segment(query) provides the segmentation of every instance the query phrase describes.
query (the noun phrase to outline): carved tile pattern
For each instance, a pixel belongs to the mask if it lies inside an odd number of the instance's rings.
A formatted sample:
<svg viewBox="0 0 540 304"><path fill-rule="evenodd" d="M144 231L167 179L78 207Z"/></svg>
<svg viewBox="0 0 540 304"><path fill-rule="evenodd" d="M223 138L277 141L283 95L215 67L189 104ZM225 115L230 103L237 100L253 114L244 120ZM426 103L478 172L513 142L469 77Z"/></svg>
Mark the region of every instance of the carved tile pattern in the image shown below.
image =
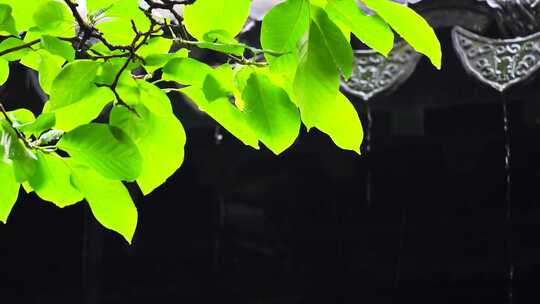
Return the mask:
<svg viewBox="0 0 540 304"><path fill-rule="evenodd" d="M361 50L355 51L355 61L353 73L349 80L342 80L342 87L346 92L359 97L365 100L369 100L377 94L395 89L411 75L421 57L414 49L404 42L396 44L394 49L387 58L372 50Z"/></svg>
<svg viewBox="0 0 540 304"><path fill-rule="evenodd" d="M540 33L534 34L523 38L507 39L491 39L473 33L460 27L456 27L453 31L453 43L466 70L482 82L489 85L499 91L502 92L510 87L531 77L540 67Z"/></svg>

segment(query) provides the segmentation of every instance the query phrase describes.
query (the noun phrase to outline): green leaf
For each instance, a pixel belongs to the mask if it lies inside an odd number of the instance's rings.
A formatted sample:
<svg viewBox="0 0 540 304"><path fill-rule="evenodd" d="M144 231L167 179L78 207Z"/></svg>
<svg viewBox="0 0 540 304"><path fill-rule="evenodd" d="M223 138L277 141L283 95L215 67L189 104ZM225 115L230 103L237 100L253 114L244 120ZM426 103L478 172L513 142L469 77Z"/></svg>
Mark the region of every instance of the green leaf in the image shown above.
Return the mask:
<svg viewBox="0 0 540 304"><path fill-rule="evenodd" d="M203 91L197 87L193 86L182 89L181 92L183 93L198 106L200 110L205 112L222 126L246 145L247 145L259 150L258 138L246 121L246 116L234 105L226 98L221 98L211 102L207 100Z"/></svg>
<svg viewBox="0 0 540 304"><path fill-rule="evenodd" d="M25 44L23 40L17 38L11 37L10 37L0 42L0 52L17 47L21 46ZM4 55L0 58L7 60L8 61L14 61L18 60L26 55L31 50L28 48L24 48Z"/></svg>
<svg viewBox="0 0 540 304"><path fill-rule="evenodd" d="M8 79L10 70L9 67L9 62L1 58L0 59L0 85L3 85Z"/></svg>
<svg viewBox="0 0 540 304"><path fill-rule="evenodd" d="M17 127L22 132L27 134L31 134L35 136L39 135L45 131L50 129L54 126L56 121L54 113L41 113L36 120L28 123L23 124Z"/></svg>
<svg viewBox="0 0 540 304"><path fill-rule="evenodd" d="M55 110L70 105L79 101L82 99L95 87L94 80L97 75L99 65L97 62L86 60L80 60L67 64L53 81L50 94L49 107L50 110Z"/></svg>
<svg viewBox="0 0 540 304"><path fill-rule="evenodd" d="M212 72L212 68L205 64L201 62L194 59L188 58L179 58L172 60L164 66L163 70L163 74L162 78L165 80L175 81L181 84L186 85L192 85L197 87L202 88L207 75Z"/></svg>
<svg viewBox="0 0 540 304"><path fill-rule="evenodd" d="M132 41L135 35L131 29L131 20L135 23L139 31L146 31L150 28L150 23L144 12L139 9L138 1L130 0L121 0L117 1L110 1L106 5L104 13L104 17L100 18L100 22L96 26L109 42L116 45L129 45ZM105 3L101 3L102 6Z"/></svg>
<svg viewBox="0 0 540 304"><path fill-rule="evenodd" d="M308 29L309 23L309 2L305 0L289 0L272 8L264 18L261 29L261 44L263 48L282 53L290 52L295 50L298 42ZM274 56L268 55L270 61Z"/></svg>
<svg viewBox="0 0 540 304"><path fill-rule="evenodd" d="M442 52L440 43L434 31L425 19L410 8L401 4L386 0L362 0L366 5L380 16L402 37L414 48L419 52L425 54L431 61L436 68L441 69Z"/></svg>
<svg viewBox="0 0 540 304"><path fill-rule="evenodd" d="M130 245L136 228L138 215L137 210L127 190L120 181L110 180L103 177L90 168L74 164L70 161L70 165L73 171L73 182L76 188L83 194L91 209L93 214L99 223L105 227L118 233L124 237Z"/></svg>
<svg viewBox="0 0 540 304"><path fill-rule="evenodd" d="M136 143L143 157L143 165L141 175L137 178L137 182L144 195L148 194L165 182L172 174L178 170L182 163L184 158L184 148L186 141L186 137L185 132L181 124L175 116L171 114L167 116L158 116L142 106L136 108L139 116L128 110L124 107L113 107L110 118L110 124L124 130Z"/></svg>
<svg viewBox="0 0 540 304"><path fill-rule="evenodd" d="M51 202L62 208L72 205L82 200L83 198L82 194L71 184L71 170L61 157L55 154L47 154L37 151L38 163L35 173L29 180L30 185L41 199Z"/></svg>
<svg viewBox="0 0 540 304"><path fill-rule="evenodd" d="M131 76L126 74L120 78L117 89L117 91L125 103L131 106L136 106L142 103L151 111L158 115L165 116L172 114L172 107L168 96L158 87L144 80L136 80Z"/></svg>
<svg viewBox="0 0 540 304"><path fill-rule="evenodd" d="M164 67L167 63L176 58L188 58L188 49L182 49L177 52L168 54L151 54L144 58L145 62L144 68L150 73L152 73L158 69Z"/></svg>
<svg viewBox="0 0 540 304"><path fill-rule="evenodd" d="M113 101L115 97L109 88L101 87L99 88L95 87L86 92L86 95L79 101L70 105L54 110L50 110L50 102L45 103L44 112L54 113L56 122L55 125L56 128L64 131L70 131L75 128L93 121L103 110L106 105Z"/></svg>
<svg viewBox="0 0 540 304"><path fill-rule="evenodd" d="M310 31L296 76L294 83L294 90L297 103L300 109L303 122L308 128L315 127L329 135L337 145L344 149L352 150L359 153L362 139L362 128L357 114L354 108L350 103L339 91L339 74L333 61L332 54L324 41L324 37L316 23L312 21Z"/></svg>
<svg viewBox="0 0 540 304"><path fill-rule="evenodd" d="M116 76L122 67L125 63L125 58L114 58L104 62L100 64L100 68L97 76L95 80L95 83L111 85L116 77ZM126 71L131 71L134 67L134 63L130 63L126 69ZM131 73L127 72L122 74L122 78Z"/></svg>
<svg viewBox="0 0 540 304"><path fill-rule="evenodd" d="M306 40L294 82L294 90L296 102L300 109L303 122L309 128L316 126L319 121L325 119L330 114L322 110L325 104L330 100L334 100L339 90L339 74L330 51L327 47L320 29L315 22L311 22L308 40Z"/></svg>
<svg viewBox="0 0 540 304"><path fill-rule="evenodd" d="M326 6L326 10L331 19L335 21L340 22L351 30L355 36L363 42L369 47L377 51L386 56L392 50L394 43L394 34L386 22L378 16L370 16L361 11L354 0L330 0Z"/></svg>
<svg viewBox="0 0 540 304"><path fill-rule="evenodd" d="M73 35L75 31L75 26L74 28L75 21L69 9L65 3L53 0L42 3L33 15L34 22L42 33L45 33L58 36L69 36Z"/></svg>
<svg viewBox="0 0 540 304"><path fill-rule="evenodd" d="M15 25L18 32L22 32L26 31L35 24L33 17L34 13L40 8L42 3L46 2L47 0L18 1L10 0L0 0L0 4L1 3L11 6L12 10L12 15L15 20Z"/></svg>
<svg viewBox="0 0 540 304"><path fill-rule="evenodd" d="M55 37L47 35L43 35L41 38L41 46L46 50L52 54L60 56L68 61L73 61L75 58L75 51L73 47L69 42L61 40Z"/></svg>
<svg viewBox="0 0 540 304"><path fill-rule="evenodd" d="M0 196L0 222L6 223L9 215L18 197L20 185L16 180L14 174L12 166L0 161L0 183L1 187Z"/></svg>
<svg viewBox="0 0 540 304"><path fill-rule="evenodd" d="M155 37L157 38L151 38L138 50L137 54L142 57L144 58L152 54L167 54L171 48L173 43L172 40L160 37Z"/></svg>
<svg viewBox="0 0 540 304"><path fill-rule="evenodd" d="M353 54L351 46L348 40L344 37L342 32L328 17L328 16L324 10L314 7L312 9L312 17L320 30L326 47L330 52L334 62L346 78L349 78L352 73L353 61Z"/></svg>
<svg viewBox="0 0 540 304"><path fill-rule="evenodd" d="M66 151L75 160L89 166L105 177L111 179L118 180L133 181L140 175L142 164L142 157L134 142L121 130L115 127L103 124L93 123L81 126L65 134L58 144L59 148Z"/></svg>
<svg viewBox="0 0 540 304"><path fill-rule="evenodd" d="M227 98L231 95L230 90L226 89L216 77L212 74L208 74L205 79L203 85L203 91L207 100L210 102L220 98Z"/></svg>
<svg viewBox="0 0 540 304"><path fill-rule="evenodd" d="M204 40L204 35L209 32L219 30L225 31L229 33L231 38L236 36L241 30L248 18L250 5L250 0L197 0L194 4L186 6L184 10L184 22L190 34L199 40Z"/></svg>
<svg viewBox="0 0 540 304"><path fill-rule="evenodd" d="M173 114L173 111L169 97L167 96L165 92L155 85L143 80L137 80L141 96L141 103L146 107L153 113L159 116L169 116Z"/></svg>
<svg viewBox="0 0 540 304"><path fill-rule="evenodd" d="M17 127L24 124L32 122L36 119L34 115L30 110L23 108L20 109L18 109L11 111L8 112L8 117L12 120L15 127Z"/></svg>
<svg viewBox="0 0 540 304"><path fill-rule="evenodd" d="M328 111L329 115L324 119L319 121L316 128L329 135L335 144L342 149L353 151L360 154L360 147L363 140L363 130L362 125L356 110L351 102L342 93L338 93L337 97L333 100L329 100L323 109L324 110Z"/></svg>
<svg viewBox="0 0 540 304"><path fill-rule="evenodd" d="M324 8L328 1L329 0L309 0L311 4L317 6L321 8Z"/></svg>
<svg viewBox="0 0 540 304"><path fill-rule="evenodd" d="M15 27L15 21L12 15L12 8L9 6L4 4L0 4L0 34L14 35L18 34Z"/></svg>
<svg viewBox="0 0 540 304"><path fill-rule="evenodd" d="M117 86L116 90L120 96L123 101L127 104L131 106L137 105L140 101L141 94L140 89L138 83L131 75L127 73L123 73L120 77Z"/></svg>
<svg viewBox="0 0 540 304"><path fill-rule="evenodd" d="M16 181L21 183L29 179L34 174L37 164L37 158L33 152L26 148L26 147L9 124L4 120L0 120L1 129L0 130L0 145L3 151L3 163L12 164Z"/></svg>
<svg viewBox="0 0 540 304"><path fill-rule="evenodd" d="M62 65L65 61L61 56L54 55L43 49L37 50L39 51L29 53L29 54L22 58L21 63L22 64L35 70L38 71L39 81L40 85L44 92L50 93L52 84L54 80L58 75L62 69Z"/></svg>
<svg viewBox="0 0 540 304"><path fill-rule="evenodd" d="M297 108L291 101L286 91L272 83L269 78L261 74L252 73L243 92L242 97L245 103L244 112L248 123L260 139L270 150L276 154L280 154L293 144L299 134L300 124L300 116Z"/></svg>

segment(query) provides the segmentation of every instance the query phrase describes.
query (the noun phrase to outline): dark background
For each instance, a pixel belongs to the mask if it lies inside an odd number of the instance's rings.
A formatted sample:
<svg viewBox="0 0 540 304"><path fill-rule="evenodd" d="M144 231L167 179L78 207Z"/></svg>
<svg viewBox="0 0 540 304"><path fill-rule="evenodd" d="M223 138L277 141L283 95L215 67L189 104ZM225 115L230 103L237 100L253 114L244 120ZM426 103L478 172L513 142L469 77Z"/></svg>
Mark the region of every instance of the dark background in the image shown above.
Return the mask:
<svg viewBox="0 0 540 304"><path fill-rule="evenodd" d="M0 225L0 303L191 303L279 304L330 303L510 303L510 293L513 303L539 303L538 285L540 274L540 82L536 80L512 89L507 95L510 124L511 170L505 171L505 138L501 96L467 76L451 47L449 29L441 29L439 34L444 46L444 63L442 71L437 71L424 59L410 79L394 93L372 100L373 119L371 151L361 156L337 149L327 136L318 132L302 133L295 145L281 156L274 156L267 150L255 151L224 132L221 142L215 141L216 124L194 112L176 95L175 106L188 134L186 161L176 175L148 198L133 191L139 210L139 223L133 244L129 246L116 234L101 228L92 217L85 202L62 210L41 201L33 194L22 194L6 225ZM40 107L38 97L31 87L26 72L14 63L13 72L0 96L11 109L32 103L37 112ZM355 99L355 103L365 125L365 103ZM510 188L511 222L506 194ZM508 278L511 265L514 269L513 281ZM510 186L506 182L508 172L511 176Z"/></svg>

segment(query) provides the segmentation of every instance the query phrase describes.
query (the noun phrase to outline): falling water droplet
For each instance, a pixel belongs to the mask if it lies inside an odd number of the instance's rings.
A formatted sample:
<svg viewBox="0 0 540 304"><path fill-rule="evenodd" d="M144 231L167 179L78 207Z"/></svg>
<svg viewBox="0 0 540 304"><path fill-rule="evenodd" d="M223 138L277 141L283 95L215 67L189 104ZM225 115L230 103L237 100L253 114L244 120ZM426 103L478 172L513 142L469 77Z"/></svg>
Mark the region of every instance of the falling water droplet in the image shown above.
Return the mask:
<svg viewBox="0 0 540 304"><path fill-rule="evenodd" d="M372 135L373 119L371 109L369 102L366 102L367 123L366 134L366 155L370 153L372 149ZM371 167L368 162L367 176L366 187L366 205L369 207L372 203L372 178Z"/></svg>
<svg viewBox="0 0 540 304"><path fill-rule="evenodd" d="M214 137L215 143L216 145L220 145L222 143L223 139L223 135L221 131L221 127L218 125L216 125L214 132Z"/></svg>
<svg viewBox="0 0 540 304"><path fill-rule="evenodd" d="M508 303L512 304L514 296L513 293L513 285L515 270L513 261L512 238L512 216L511 183L511 155L510 132L510 122L507 99L503 95L503 117L504 127L505 149L505 162L506 184L505 200L506 206L506 230L507 236L506 243L508 259L508 270L507 274L508 284Z"/></svg>

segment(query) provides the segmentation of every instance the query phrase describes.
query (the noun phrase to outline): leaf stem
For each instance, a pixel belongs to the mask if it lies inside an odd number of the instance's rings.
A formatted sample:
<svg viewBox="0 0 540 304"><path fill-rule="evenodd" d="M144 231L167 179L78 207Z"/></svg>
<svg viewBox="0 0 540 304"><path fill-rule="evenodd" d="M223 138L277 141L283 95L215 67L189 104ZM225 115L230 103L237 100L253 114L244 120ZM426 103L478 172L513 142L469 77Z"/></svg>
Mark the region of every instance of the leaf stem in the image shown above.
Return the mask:
<svg viewBox="0 0 540 304"><path fill-rule="evenodd" d="M205 42L188 40L180 38L177 38L173 40L178 43L183 44L197 46L212 45L218 47L230 46L231 47L241 47L246 49L250 51L255 55L262 54L268 54L274 56L281 56L289 53L278 52L273 50L255 48L246 44L240 43L229 43L209 42Z"/></svg>

